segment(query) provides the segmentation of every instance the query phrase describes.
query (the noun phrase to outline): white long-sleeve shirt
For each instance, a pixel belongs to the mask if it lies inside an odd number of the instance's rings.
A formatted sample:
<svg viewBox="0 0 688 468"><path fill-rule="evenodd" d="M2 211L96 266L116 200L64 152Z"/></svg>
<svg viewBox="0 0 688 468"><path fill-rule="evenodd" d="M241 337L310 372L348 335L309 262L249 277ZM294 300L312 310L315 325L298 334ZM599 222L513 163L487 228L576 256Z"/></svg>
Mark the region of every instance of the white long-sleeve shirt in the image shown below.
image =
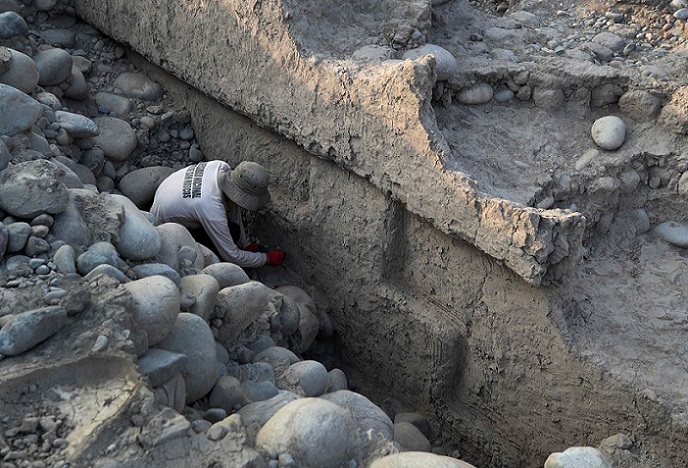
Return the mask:
<svg viewBox="0 0 688 468"><path fill-rule="evenodd" d="M161 183L156 192L151 212L161 223L174 222L191 229L202 227L213 242L221 258L225 261L251 268L266 265L268 255L264 253L241 250L233 240L229 229L228 220L238 224L240 228L239 246L244 247L248 244L242 220L239 206L233 203L231 209L227 210L224 201L224 195L219 184L220 173L230 171L231 167L223 161L210 161L187 167L172 174Z"/></svg>

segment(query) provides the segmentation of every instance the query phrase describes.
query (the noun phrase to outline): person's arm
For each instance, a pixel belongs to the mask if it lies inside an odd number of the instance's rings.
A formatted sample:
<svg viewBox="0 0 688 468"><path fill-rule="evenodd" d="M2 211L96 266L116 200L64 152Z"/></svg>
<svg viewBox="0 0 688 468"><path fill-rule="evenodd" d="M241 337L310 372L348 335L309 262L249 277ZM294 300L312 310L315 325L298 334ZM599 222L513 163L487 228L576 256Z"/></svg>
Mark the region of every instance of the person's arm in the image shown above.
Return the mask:
<svg viewBox="0 0 688 468"><path fill-rule="evenodd" d="M229 228L227 214L223 205L219 199L215 200L206 200L204 204L199 206L200 213L197 214L201 224L206 232L213 242L217 250L220 257L225 261L233 263L242 267L253 268L262 266L266 264L268 259L266 254L257 252L250 252L239 249L232 237Z"/></svg>
<svg viewBox="0 0 688 468"><path fill-rule="evenodd" d="M267 263L267 255L264 253L241 250L233 241L226 222L205 220L201 223L213 242L220 256L223 260L237 265L242 267L253 268L262 266Z"/></svg>

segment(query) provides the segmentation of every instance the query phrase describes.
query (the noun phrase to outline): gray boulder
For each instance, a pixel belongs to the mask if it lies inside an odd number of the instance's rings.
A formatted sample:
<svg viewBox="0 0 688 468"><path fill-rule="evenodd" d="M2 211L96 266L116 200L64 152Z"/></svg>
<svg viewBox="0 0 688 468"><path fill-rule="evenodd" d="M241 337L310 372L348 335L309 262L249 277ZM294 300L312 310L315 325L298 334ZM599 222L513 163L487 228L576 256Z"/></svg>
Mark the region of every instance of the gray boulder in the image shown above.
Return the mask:
<svg viewBox="0 0 688 468"><path fill-rule="evenodd" d="M661 108L661 101L659 97L655 96L644 90L630 90L621 96L619 100L619 108L622 113L628 117L638 122L647 122L653 120L659 115Z"/></svg>
<svg viewBox="0 0 688 468"><path fill-rule="evenodd" d="M298 304L302 304L308 307L311 312L316 313L317 311L315 302L313 298L307 292L300 288L296 286L290 285L283 285L274 288L274 290L288 297Z"/></svg>
<svg viewBox="0 0 688 468"><path fill-rule="evenodd" d="M604 457L599 450L592 447L571 447L562 452L556 452L551 454L544 463L544 468L612 468L608 461Z"/></svg>
<svg viewBox="0 0 688 468"><path fill-rule="evenodd" d="M8 39L14 36L20 35L24 35L28 33L28 27L21 15L13 11L8 11L0 14L0 39Z"/></svg>
<svg viewBox="0 0 688 468"><path fill-rule="evenodd" d="M135 305L134 316L136 324L148 334L149 345L154 346L163 340L175 326L180 308L180 298L176 285L170 279L160 276L152 276L128 283L123 286L131 295ZM163 347L169 351L182 352L174 347ZM211 335L210 343L214 342Z"/></svg>
<svg viewBox="0 0 688 468"><path fill-rule="evenodd" d="M115 267L111 265L107 264L100 264L94 268L87 274L83 278L88 282L101 275L105 275L118 281L121 283L127 283L131 281L122 271Z"/></svg>
<svg viewBox="0 0 688 468"><path fill-rule="evenodd" d="M39 74L38 84L42 86L58 85L70 78L72 69L72 59L69 53L62 49L58 48L54 48L39 52L33 57L36 64Z"/></svg>
<svg viewBox="0 0 688 468"><path fill-rule="evenodd" d="M112 198L121 204L124 212L124 214L118 237L113 243L122 257L128 260L137 261L145 260L155 257L161 249L161 240L160 235L156 229L133 203L127 198L121 195L113 194Z"/></svg>
<svg viewBox="0 0 688 468"><path fill-rule="evenodd" d="M44 91L36 94L36 100L41 103L49 107L55 111L62 109L62 104L59 98L52 93ZM37 72L36 70L36 83L37 81ZM0 80L2 79L0 76ZM33 63L33 61L30 62Z"/></svg>
<svg viewBox="0 0 688 468"><path fill-rule="evenodd" d="M0 330L0 354L14 356L22 353L32 348L58 332L68 321L68 317L65 308L58 306L50 306L43 308L37 309L21 313L16 315L4 326Z"/></svg>
<svg viewBox="0 0 688 468"><path fill-rule="evenodd" d="M619 148L624 142L626 134L626 125L620 118L613 116L607 116L596 120L591 129L591 135L594 142L600 147L607 150L614 150Z"/></svg>
<svg viewBox="0 0 688 468"><path fill-rule="evenodd" d="M289 296L284 296L282 299L279 311L280 330L283 336L290 336L299 329L302 317L301 308L305 308L304 313L312 315L308 306L296 303ZM314 337L307 337L304 339L302 334L302 345L306 340L309 347ZM302 346L302 350L307 349L306 347Z"/></svg>
<svg viewBox="0 0 688 468"><path fill-rule="evenodd" d="M173 328L157 346L158 348L187 355L189 359L182 373L186 384L186 403L190 404L208 394L218 380L218 364L213 336L209 326L204 320L195 314L179 313ZM178 294L175 289L178 301Z"/></svg>
<svg viewBox="0 0 688 468"><path fill-rule="evenodd" d="M128 173L119 181L119 190L133 202L137 207L142 208L149 206L152 202L156 191L161 182L175 171L173 168L160 166L137 169Z"/></svg>
<svg viewBox="0 0 688 468"><path fill-rule="evenodd" d="M222 289L233 286L241 285L249 282L250 280L245 271L240 267L238 265L227 262L220 262L208 266L203 269L202 273L212 276L217 280L221 290Z"/></svg>
<svg viewBox="0 0 688 468"><path fill-rule="evenodd" d="M39 33L44 42L55 47L70 48L74 47L76 39L75 34L73 31L66 29L49 29L41 31Z"/></svg>
<svg viewBox="0 0 688 468"><path fill-rule="evenodd" d="M328 378L326 392L331 393L339 391L348 389L348 380L345 374L341 369L335 368L328 372Z"/></svg>
<svg viewBox="0 0 688 468"><path fill-rule="evenodd" d="M301 347L301 351L305 351L309 349L311 345L317 336L320 328L320 322L317 316L304 306L300 304L300 318L298 327L301 333L302 338Z"/></svg>
<svg viewBox="0 0 688 468"><path fill-rule="evenodd" d="M85 218L90 213L92 208L98 205L99 199L98 195L89 190L83 189L69 189L69 202L66 209L57 215L51 230L52 235L57 239L76 247L87 246L91 245L91 232Z"/></svg>
<svg viewBox="0 0 688 468"><path fill-rule="evenodd" d="M215 408L221 408L229 412L233 412L237 406L243 406L248 402L240 381L234 377L230 376L223 376L217 381L209 395L208 402L209 406Z"/></svg>
<svg viewBox="0 0 688 468"><path fill-rule="evenodd" d="M15 223L7 224L6 226L8 238L8 241L6 249L8 253L14 253L23 250L32 232L31 227L27 222L16 222Z"/></svg>
<svg viewBox="0 0 688 468"><path fill-rule="evenodd" d="M463 104L476 105L487 103L493 98L494 92L492 87L490 84L483 82L479 82L471 86L461 89L456 96L457 101Z"/></svg>
<svg viewBox="0 0 688 468"><path fill-rule="evenodd" d="M251 363L239 366L228 366L227 371L228 375L232 375L238 379L243 383L249 381L255 382L255 383L267 381L275 384L276 380L273 368L267 362L260 362L258 363Z"/></svg>
<svg viewBox="0 0 688 468"><path fill-rule="evenodd" d="M102 113L114 113L121 116L128 114L132 108L132 103L129 98L105 92L99 92L95 94L94 99Z"/></svg>
<svg viewBox="0 0 688 468"><path fill-rule="evenodd" d="M662 240L678 247L684 248L688 247L688 226L672 221L667 221L657 226L654 230L654 234Z"/></svg>
<svg viewBox="0 0 688 468"><path fill-rule="evenodd" d="M458 70L458 63L455 57L447 50L435 44L427 43L417 48L409 50L403 54L402 59L405 60L409 59L412 60L428 55L434 55L436 64L435 68L437 76L437 80L446 80L455 75Z"/></svg>
<svg viewBox="0 0 688 468"><path fill-rule="evenodd" d="M421 415L417 413L398 413L395 415L394 422L395 424L403 422L411 423L419 429L428 440L432 437L431 429L429 424L426 418Z"/></svg>
<svg viewBox="0 0 688 468"><path fill-rule="evenodd" d="M270 336L266 335L257 335L251 343L248 344L248 348L255 355L271 347L277 346L276 344Z"/></svg>
<svg viewBox="0 0 688 468"><path fill-rule="evenodd" d="M58 156L50 161L55 164L59 167L60 173L59 179L68 189L75 188L83 188L84 184L80 178L72 168L72 167L76 167L77 164L72 161L68 158L62 156ZM62 162L64 160L70 161L68 166Z"/></svg>
<svg viewBox="0 0 688 468"><path fill-rule="evenodd" d="M203 255L193 237L186 228L176 223L165 223L155 227L161 237L161 247L157 257L158 261L166 264L178 271L180 263L179 252L182 247L187 246L192 248L198 252L197 260L192 264L193 268L201 269L204 265Z"/></svg>
<svg viewBox="0 0 688 468"><path fill-rule="evenodd" d="M39 75L36 63L27 55L12 49L8 49L11 54L11 58L9 62L9 69L3 73L0 73L0 82L13 87L29 95L36 87L38 83Z"/></svg>
<svg viewBox="0 0 688 468"><path fill-rule="evenodd" d="M218 334L217 341L228 347L237 336L263 314L271 310L275 311L274 302L277 294L262 283L255 281L251 281L247 283L222 289L218 293L215 307L216 315L221 317L222 323L218 328Z"/></svg>
<svg viewBox="0 0 688 468"><path fill-rule="evenodd" d="M30 129L43 113L43 107L35 100L23 92L11 86L4 84L0 84L0 110L0 135L7 135L11 136Z"/></svg>
<svg viewBox="0 0 688 468"><path fill-rule="evenodd" d="M342 390L320 396L320 398L331 402L349 411L358 425L364 432L373 429L383 437L388 440L393 440L394 434L393 423L386 413L364 396L348 390Z"/></svg>
<svg viewBox="0 0 688 468"><path fill-rule="evenodd" d="M116 79L114 83L115 87L120 89L126 96L139 99L148 100L155 100L162 97L163 91L162 87L141 73L121 73Z"/></svg>
<svg viewBox="0 0 688 468"><path fill-rule="evenodd" d="M161 405L169 407L180 413L184 410L186 398L186 387L184 379L181 373L177 372L167 381L154 388L156 399Z"/></svg>
<svg viewBox="0 0 688 468"><path fill-rule="evenodd" d="M69 192L67 187L59 180L60 172L58 167L52 162L45 160L38 160L25 162L10 166L0 173L0 207L12 215L22 218L33 218L43 213L57 214L65 210L69 202Z"/></svg>
<svg viewBox="0 0 688 468"><path fill-rule="evenodd" d="M408 422L394 423L394 441L400 445L403 451L426 452L430 452L432 448L430 443L420 430L414 425Z"/></svg>
<svg viewBox="0 0 688 468"><path fill-rule="evenodd" d="M81 158L80 163L86 167L91 171L94 176L98 177L102 172L104 168L105 164L105 160L104 153L98 148L93 148L83 152Z"/></svg>
<svg viewBox="0 0 688 468"><path fill-rule="evenodd" d="M114 162L125 162L136 148L138 141L135 133L128 122L114 117L100 117L95 119L96 124L99 130L99 134L94 137L95 144L103 150L105 157Z"/></svg>
<svg viewBox="0 0 688 468"><path fill-rule="evenodd" d="M179 287L181 280L180 274L167 265L160 263L146 263L133 266L130 270L135 274L138 279L141 279L147 277L156 276L156 275L165 277L173 281Z"/></svg>
<svg viewBox="0 0 688 468"><path fill-rule="evenodd" d="M110 242L100 241L89 246L88 250L78 256L76 262L78 274L86 275L96 267L100 265L105 264L117 267L121 264L121 260L116 249Z"/></svg>
<svg viewBox="0 0 688 468"><path fill-rule="evenodd" d="M278 394L278 390L274 383L268 381L258 382L254 382L249 380L241 384L247 399L252 402L264 401L270 399Z"/></svg>
<svg viewBox="0 0 688 468"><path fill-rule="evenodd" d="M46 12L51 10L57 6L58 0L35 0L34 4L37 9L37 10Z"/></svg>
<svg viewBox="0 0 688 468"><path fill-rule="evenodd" d="M70 85L64 91L64 96L71 99L83 101L90 97L89 88L85 78L83 74L76 66L72 66Z"/></svg>
<svg viewBox="0 0 688 468"><path fill-rule="evenodd" d="M277 395L264 401L250 403L243 407L237 412L241 417L246 427L256 424L262 426L278 412L282 408L291 402L299 399L299 396L291 392L285 391L279 391Z"/></svg>
<svg viewBox="0 0 688 468"><path fill-rule="evenodd" d="M593 37L592 42L599 44L608 48L615 52L617 52L625 46L626 42L623 38L616 34L608 32L602 32Z"/></svg>
<svg viewBox="0 0 688 468"><path fill-rule="evenodd" d="M73 54L72 59L73 65L77 67L83 74L87 74L91 72L92 68L92 62L87 58L82 56L74 55Z"/></svg>
<svg viewBox="0 0 688 468"><path fill-rule="evenodd" d="M56 265L58 271L64 274L76 273L76 253L74 249L71 245L66 244L58 248L53 257L53 261Z"/></svg>
<svg viewBox="0 0 688 468"><path fill-rule="evenodd" d="M63 111L56 111L55 114L56 120L60 125L71 137L78 138L93 137L99 135L99 129L95 122L87 117L81 115Z"/></svg>
<svg viewBox="0 0 688 468"><path fill-rule="evenodd" d="M197 315L208 321L213 312L214 305L215 305L218 293L220 289L217 280L212 276L204 274L188 275L181 278L180 287L182 293L186 293L197 299L188 311Z"/></svg>
<svg viewBox="0 0 688 468"><path fill-rule="evenodd" d="M267 445L279 453L290 453L299 466L315 466L325 468L342 466L351 458L356 432L356 425L349 412L334 404L317 398L305 398L291 402L278 411L261 429L256 436L256 446Z"/></svg>
<svg viewBox="0 0 688 468"><path fill-rule="evenodd" d="M188 357L183 354L168 351L156 348L150 348L138 361L139 373L148 378L151 386L155 387L168 381L183 369L188 362Z"/></svg>
<svg viewBox="0 0 688 468"><path fill-rule="evenodd" d="M282 389L293 391L295 393L299 393L303 392L303 395L307 397L316 397L322 395L326 390L328 378L328 373L325 367L321 363L311 360L305 360L291 365L278 379L278 386Z"/></svg>
<svg viewBox="0 0 688 468"><path fill-rule="evenodd" d="M291 365L300 361L300 359L291 351L285 348L277 346L273 346L255 355L251 363L258 363L263 362L268 364L273 368L275 376L281 376Z"/></svg>
<svg viewBox="0 0 688 468"><path fill-rule="evenodd" d="M475 468L475 466L463 461L447 456L442 456L424 452L405 452L385 456L375 460L371 463L370 468Z"/></svg>

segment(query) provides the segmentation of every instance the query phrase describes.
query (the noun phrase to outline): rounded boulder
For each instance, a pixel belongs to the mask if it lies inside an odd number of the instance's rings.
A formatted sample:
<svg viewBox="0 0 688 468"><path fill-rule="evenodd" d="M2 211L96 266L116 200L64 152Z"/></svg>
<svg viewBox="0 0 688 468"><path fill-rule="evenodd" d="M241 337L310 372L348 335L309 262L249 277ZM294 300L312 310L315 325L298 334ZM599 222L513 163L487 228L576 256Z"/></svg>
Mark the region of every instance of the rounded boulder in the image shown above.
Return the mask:
<svg viewBox="0 0 688 468"><path fill-rule="evenodd" d="M386 413L364 396L348 390L341 390L326 394L319 398L329 401L349 411L358 425L364 432L370 429L374 430L388 440L393 440L393 423Z"/></svg>
<svg viewBox="0 0 688 468"><path fill-rule="evenodd" d="M20 35L24 35L28 33L28 26L27 24L21 15L13 11L8 11L0 14L0 39L8 39L14 36Z"/></svg>
<svg viewBox="0 0 688 468"><path fill-rule="evenodd" d="M238 265L227 262L220 262L208 266L203 269L202 273L214 277L217 281L221 289L229 287L241 285L249 282L250 280L245 271Z"/></svg>
<svg viewBox="0 0 688 468"><path fill-rule="evenodd" d="M13 87L29 95L35 89L38 84L39 76L38 69L35 62L28 55L12 49L7 49L11 52L11 57L9 63L9 69L0 75L0 82Z"/></svg>
<svg viewBox="0 0 688 468"><path fill-rule="evenodd" d="M33 59L36 64L38 70L39 76L38 84L42 86L58 85L70 78L72 73L72 59L70 54L64 50L59 48L55 48L38 52Z"/></svg>
<svg viewBox="0 0 688 468"><path fill-rule="evenodd" d="M613 116L607 116L596 120L591 129L591 135L594 142L600 147L607 150L615 150L622 146L624 142L626 134L626 125L620 118Z"/></svg>
<svg viewBox="0 0 688 468"><path fill-rule="evenodd" d="M0 84L0 110L0 135L7 135L11 136L29 129L43 114L43 107L35 100L23 92L12 86L4 84Z"/></svg>
<svg viewBox="0 0 688 468"><path fill-rule="evenodd" d="M489 102L492 98L494 94L493 87L489 84L484 82L481 82L469 87L461 89L456 96L457 101L463 104L474 105L483 104Z"/></svg>
<svg viewBox="0 0 688 468"><path fill-rule="evenodd" d="M163 91L162 87L150 79L146 75L139 73L133 73L127 72L119 75L114 82L114 86L122 91L126 95L133 98L148 100L155 100L162 97Z"/></svg>
<svg viewBox="0 0 688 468"><path fill-rule="evenodd" d="M283 373L278 382L279 387L287 390L294 391L298 393L297 389L300 388L306 397L316 397L322 395L325 391L327 386L328 376L326 368L319 362L311 360L306 360L293 364Z"/></svg>
<svg viewBox="0 0 688 468"><path fill-rule="evenodd" d="M157 255L161 247L161 239L157 230L140 211L133 202L126 197L121 195L113 194L112 198L121 204L124 214L120 228L118 238L114 244L121 256L127 260L138 261L149 259Z"/></svg>
<svg viewBox="0 0 688 468"><path fill-rule="evenodd" d="M463 461L447 456L442 456L424 452L414 452L410 451L386 456L373 461L369 468L475 468L475 466Z"/></svg>
<svg viewBox="0 0 688 468"><path fill-rule="evenodd" d="M99 130L99 134L94 137L95 144L103 150L105 157L114 162L125 162L136 148L138 141L135 133L127 121L114 117L101 117L94 120Z"/></svg>
<svg viewBox="0 0 688 468"><path fill-rule="evenodd" d="M427 43L417 48L412 49L404 53L402 57L403 60L411 59L412 60L428 55L434 55L436 64L435 68L437 76L437 80L447 80L457 72L458 68L458 63L455 57L447 50L435 44Z"/></svg>
<svg viewBox="0 0 688 468"><path fill-rule="evenodd" d="M305 398L291 402L278 411L259 431L256 440L256 446L266 445L278 452L291 454L298 465L327 468L341 466L350 459L357 425L348 412L335 404L316 398Z"/></svg>
<svg viewBox="0 0 688 468"><path fill-rule="evenodd" d="M164 263L179 272L180 259L179 252L185 246L195 249L198 254L196 259L192 265L193 268L201 269L204 265L204 261L202 253L193 237L185 227L176 223L165 223L155 227L161 237L161 246L156 258L162 263Z"/></svg>
<svg viewBox="0 0 688 468"><path fill-rule="evenodd" d="M44 213L58 214L65 210L69 202L69 190L60 180L60 171L57 165L47 160L36 160L16 164L8 167L0 173L0 207L12 215L22 218L33 218Z"/></svg>
<svg viewBox="0 0 688 468"><path fill-rule="evenodd" d="M138 208L143 208L151 204L157 189L161 182L175 171L173 168L160 166L137 169L128 173L119 181L119 190L135 204Z"/></svg>
<svg viewBox="0 0 688 468"><path fill-rule="evenodd" d="M157 345L158 348L186 355L189 358L182 372L186 386L186 403L191 404L209 393L218 380L218 364L213 334L208 324L200 317L194 314L186 313L179 313L171 332Z"/></svg>
<svg viewBox="0 0 688 468"><path fill-rule="evenodd" d="M182 292L189 294L195 298L195 302L188 311L193 313L208 321L213 312L214 305L215 305L218 293L220 289L217 280L212 276L204 274L199 274L195 275L188 275L181 278L180 288Z"/></svg>
<svg viewBox="0 0 688 468"><path fill-rule="evenodd" d="M160 343L173 329L180 310L180 298L178 290L173 281L163 276L153 276L126 283L124 287L131 295L135 304L134 317L137 325L147 333L150 346ZM214 342L211 333L210 343ZM174 349L163 348L174 352Z"/></svg>

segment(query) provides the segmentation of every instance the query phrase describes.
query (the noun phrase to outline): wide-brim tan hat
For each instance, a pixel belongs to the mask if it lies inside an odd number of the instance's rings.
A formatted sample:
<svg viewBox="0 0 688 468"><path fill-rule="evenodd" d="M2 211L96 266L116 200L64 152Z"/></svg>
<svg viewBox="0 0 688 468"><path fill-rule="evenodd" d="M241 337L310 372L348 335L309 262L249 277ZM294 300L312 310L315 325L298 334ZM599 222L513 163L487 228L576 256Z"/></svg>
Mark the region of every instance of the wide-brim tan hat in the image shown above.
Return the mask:
<svg viewBox="0 0 688 468"><path fill-rule="evenodd" d="M242 162L232 171L221 176L220 185L223 192L227 197L241 207L250 210L257 210L267 205L270 200L270 194L268 190L269 180L269 173L260 165L253 162Z"/></svg>

